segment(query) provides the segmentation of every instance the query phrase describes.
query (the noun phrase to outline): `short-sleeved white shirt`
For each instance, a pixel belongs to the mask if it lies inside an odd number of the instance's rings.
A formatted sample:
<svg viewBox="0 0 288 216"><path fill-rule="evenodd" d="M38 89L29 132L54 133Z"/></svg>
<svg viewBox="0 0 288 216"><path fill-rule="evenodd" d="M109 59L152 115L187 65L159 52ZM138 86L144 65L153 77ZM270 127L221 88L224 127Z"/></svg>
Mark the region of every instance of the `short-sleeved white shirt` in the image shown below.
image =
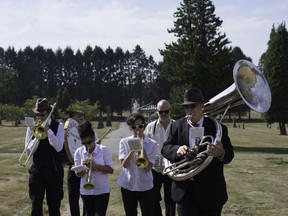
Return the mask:
<svg viewBox="0 0 288 216"><path fill-rule="evenodd" d="M133 191L146 191L152 188L153 186L153 177L152 172L151 170L147 171L142 168L138 168L136 164L137 154L135 151L133 154L128 167L126 168L123 167L121 171L117 183L122 187L128 190ZM146 136L145 136L143 141L143 145L146 151L147 156L149 161L153 164L155 163L155 159L157 152L157 146L156 141L155 141L150 138ZM119 160L121 161L126 158L130 151L128 143L128 139L133 138L133 136L129 136L131 137L122 138L119 143Z"/></svg>
<svg viewBox="0 0 288 216"><path fill-rule="evenodd" d="M95 171L93 172L92 173L92 181L91 183L95 186L94 189L90 190L86 190L83 186L87 183L86 180L86 175L85 175L81 177L80 190L80 194L85 195L98 195L110 192L110 186L108 176L108 174L100 171ZM108 147L102 145L96 144L94 151L92 152L93 158L95 163L101 165L107 165L114 169L114 166L112 158L110 151ZM82 163L82 161L90 157L90 156L85 147L86 146L83 146L78 148L75 152L74 156L74 160L75 166L83 164Z"/></svg>

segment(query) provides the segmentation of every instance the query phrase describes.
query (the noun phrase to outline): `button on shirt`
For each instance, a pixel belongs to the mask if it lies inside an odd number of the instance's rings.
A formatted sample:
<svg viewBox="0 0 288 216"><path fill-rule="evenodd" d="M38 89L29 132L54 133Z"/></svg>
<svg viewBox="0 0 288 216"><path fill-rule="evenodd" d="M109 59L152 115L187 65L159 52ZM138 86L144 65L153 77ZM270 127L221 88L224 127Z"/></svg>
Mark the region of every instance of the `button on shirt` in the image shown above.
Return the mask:
<svg viewBox="0 0 288 216"><path fill-rule="evenodd" d="M86 175L85 175L81 177L80 190L80 194L85 195L98 195L111 192L110 191L110 186L108 176L108 174L97 170L92 172L92 182L90 182L94 185L94 189L90 190L86 190L83 186L87 183L86 179ZM112 159L112 157L110 151L108 147L102 145L96 144L94 151L92 152L92 156L95 163L103 166L107 165L114 169L114 165ZM74 156L74 160L75 166L80 165L82 164L83 160L84 160L91 157L89 153L84 146L78 148L75 152Z"/></svg>
<svg viewBox="0 0 288 216"><path fill-rule="evenodd" d="M151 170L147 171L142 168L138 168L136 164L137 154L137 152L134 152L131 159L128 167L126 168L123 167L121 171L117 183L122 187L128 190L133 191L146 191L152 188L153 186L153 179L152 172ZM154 165L157 150L157 146L155 141L146 136L145 135L143 142L144 148L145 148L148 159ZM130 137L122 138L119 143L119 159L120 161L124 160L127 156L129 154L130 150L128 143L128 139L134 138L131 135Z"/></svg>

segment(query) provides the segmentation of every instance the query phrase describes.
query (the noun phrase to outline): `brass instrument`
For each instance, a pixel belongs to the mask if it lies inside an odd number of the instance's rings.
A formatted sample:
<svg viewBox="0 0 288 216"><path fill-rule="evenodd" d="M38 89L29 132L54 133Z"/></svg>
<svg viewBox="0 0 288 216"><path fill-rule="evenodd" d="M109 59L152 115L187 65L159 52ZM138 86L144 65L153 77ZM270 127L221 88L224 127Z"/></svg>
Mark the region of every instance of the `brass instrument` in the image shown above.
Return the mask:
<svg viewBox="0 0 288 216"><path fill-rule="evenodd" d="M109 128L108 128L106 132L97 140L96 139L97 143L100 143L101 142L103 138L105 138L108 133L113 129Z"/></svg>
<svg viewBox="0 0 288 216"><path fill-rule="evenodd" d="M217 145L217 141L220 141L222 137L222 131L221 122L229 108L245 104L255 111L261 113L268 111L271 104L271 92L268 84L264 76L254 64L246 60L240 60L234 65L233 72L234 83L229 87L214 97L204 104L205 114L208 115L215 115L223 111L224 113L219 121L214 118L209 116L214 122L216 129L216 134L213 136L204 136L200 142L200 144L195 146L185 157L184 159L179 162L173 163L164 168L163 174L167 175L172 179L176 181L181 181L193 178L196 175L208 166L213 159L213 157L208 155L206 151L198 153L199 147L209 143ZM187 120L188 125L193 125L188 115ZM207 137L211 139L211 142L204 141Z"/></svg>
<svg viewBox="0 0 288 216"><path fill-rule="evenodd" d="M149 164L149 162L147 158L145 157L144 152L144 146L143 137L140 138L139 136L140 139L141 147L140 151L139 149L137 153L136 165L140 168L146 168Z"/></svg>
<svg viewBox="0 0 288 216"><path fill-rule="evenodd" d="M40 141L48 137L48 132L46 128L48 121L52 114L55 108L56 104L55 102L51 107L52 108L49 114L45 120L46 121L43 121L41 125L37 124L31 129L32 135L29 139L19 159L19 161L20 165L25 166L28 162L30 158L34 153L36 151ZM27 151L28 146L31 141L32 141L33 137L36 139L34 144L24 163L22 162L22 158Z"/></svg>
<svg viewBox="0 0 288 216"><path fill-rule="evenodd" d="M94 189L94 185L92 183L92 176L93 172L92 174L93 162L93 153L94 152L90 153L90 156L88 165L88 169L89 169L86 174L86 184L83 185L85 186L83 186L86 190L90 190ZM88 151L89 153L89 148Z"/></svg>
<svg viewBox="0 0 288 216"><path fill-rule="evenodd" d="M51 106L52 108L48 116L42 124L38 124L33 127L32 132L33 136L37 139L41 139L40 140L44 139L48 136L48 132L46 128L46 126L48 122L48 121L52 114L56 105L56 103L55 103Z"/></svg>

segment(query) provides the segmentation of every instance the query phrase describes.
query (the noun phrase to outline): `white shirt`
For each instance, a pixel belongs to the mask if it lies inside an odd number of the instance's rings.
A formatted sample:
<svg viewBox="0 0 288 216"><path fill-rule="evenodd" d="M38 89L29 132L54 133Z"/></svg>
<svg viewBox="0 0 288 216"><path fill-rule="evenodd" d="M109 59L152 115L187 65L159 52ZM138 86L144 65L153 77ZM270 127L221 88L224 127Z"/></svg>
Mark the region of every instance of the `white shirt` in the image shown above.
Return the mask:
<svg viewBox="0 0 288 216"><path fill-rule="evenodd" d="M195 137L197 137L201 140L204 134L204 130L203 125L204 117L203 117L195 124L199 125L195 128L196 127L189 127L189 145L191 149L195 146Z"/></svg>
<svg viewBox="0 0 288 216"><path fill-rule="evenodd" d="M56 135L54 133L50 128L48 131L48 139L51 146L58 152L59 152L62 150L64 141L64 127L62 123L60 121L59 123ZM33 139L32 140L33 135L32 132L32 128L28 127L27 128L25 141L26 153L28 156L31 152L32 150L32 156L37 149L39 144L39 140L35 138ZM51 118L48 119L48 123L50 126L51 122Z"/></svg>
<svg viewBox="0 0 288 216"><path fill-rule="evenodd" d="M158 119L154 121L149 123L146 127L144 133L149 137L157 142L157 150L156 161L153 166L153 169L156 171L161 173L163 171L164 167L168 165L168 161L162 156L161 151L162 148L164 143L167 139L169 135L171 123L175 120L170 120L170 121L166 129L165 131L165 129L159 121L159 119Z"/></svg>
<svg viewBox="0 0 288 216"><path fill-rule="evenodd" d="M80 194L85 195L98 195L108 193L110 192L110 186L108 176L108 174L97 170L92 172L92 177L91 182L94 186L94 189L90 190L86 190L83 186L87 183L86 180L87 175L83 175L81 178L80 189ZM97 164L105 166L107 165L114 169L114 166L109 148L105 146L97 144L96 143L94 151L92 153L93 161ZM78 148L75 152L74 156L74 160L75 166L82 165L83 160L90 158L90 154L89 153L86 149L84 145L83 146Z"/></svg>
<svg viewBox="0 0 288 216"><path fill-rule="evenodd" d="M166 129L163 127L159 121L159 119L158 119L154 121L149 123L146 127L144 133L149 137L157 142L157 155L161 155L161 150L163 146L163 144L166 140L168 137L170 129L170 126L173 121L171 119ZM156 128L155 126L156 123Z"/></svg>
<svg viewBox="0 0 288 216"><path fill-rule="evenodd" d="M133 191L146 191L152 188L153 186L153 179L152 172L151 170L147 171L142 168L137 167L136 162L137 157L136 152L133 154L128 167L126 168L123 167L118 178L117 183L122 187L128 190ZM154 165L157 149L157 145L155 141L146 136L145 136L143 141L143 145L146 151L147 156L149 161ZM130 151L128 143L128 139L133 138L133 136L128 136L130 137L123 138L120 140L119 145L119 160L121 161L126 158Z"/></svg>

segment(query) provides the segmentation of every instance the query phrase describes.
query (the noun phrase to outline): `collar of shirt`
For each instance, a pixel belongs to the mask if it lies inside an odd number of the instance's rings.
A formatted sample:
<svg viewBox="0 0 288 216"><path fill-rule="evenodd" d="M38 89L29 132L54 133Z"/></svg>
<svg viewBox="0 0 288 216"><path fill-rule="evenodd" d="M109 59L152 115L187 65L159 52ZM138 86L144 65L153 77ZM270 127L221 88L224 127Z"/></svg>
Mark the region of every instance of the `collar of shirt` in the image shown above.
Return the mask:
<svg viewBox="0 0 288 216"><path fill-rule="evenodd" d="M96 155L98 153L100 146L99 148L98 144L95 144L95 147L92 153L92 154ZM83 153L89 155L89 153L86 148L87 147L83 146L84 148Z"/></svg>
<svg viewBox="0 0 288 216"><path fill-rule="evenodd" d="M203 127L204 116L202 116L202 117L199 121L194 124L198 126L196 127Z"/></svg>

